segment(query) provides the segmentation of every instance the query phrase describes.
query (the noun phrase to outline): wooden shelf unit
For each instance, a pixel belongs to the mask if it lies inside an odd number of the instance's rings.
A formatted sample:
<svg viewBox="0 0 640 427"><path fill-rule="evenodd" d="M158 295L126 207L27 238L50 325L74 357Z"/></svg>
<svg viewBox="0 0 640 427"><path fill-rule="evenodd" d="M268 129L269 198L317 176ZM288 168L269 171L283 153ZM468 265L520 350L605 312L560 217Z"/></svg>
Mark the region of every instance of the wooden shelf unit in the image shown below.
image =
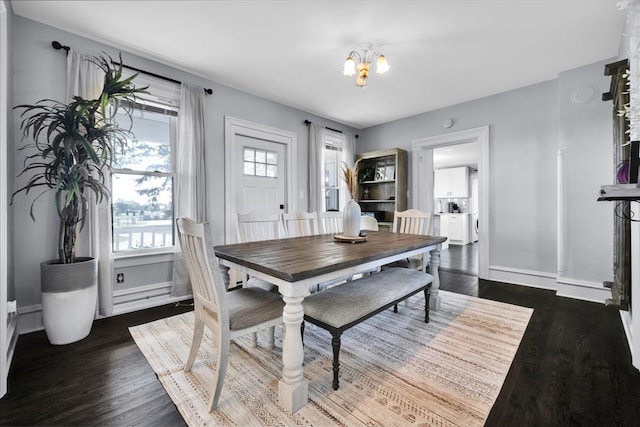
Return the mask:
<svg viewBox="0 0 640 427"><path fill-rule="evenodd" d="M359 154L357 156L356 164L359 172L358 199L362 212L382 212L383 216L378 222L392 222L394 211L404 211L407 207L407 152L399 148L382 150Z"/></svg>

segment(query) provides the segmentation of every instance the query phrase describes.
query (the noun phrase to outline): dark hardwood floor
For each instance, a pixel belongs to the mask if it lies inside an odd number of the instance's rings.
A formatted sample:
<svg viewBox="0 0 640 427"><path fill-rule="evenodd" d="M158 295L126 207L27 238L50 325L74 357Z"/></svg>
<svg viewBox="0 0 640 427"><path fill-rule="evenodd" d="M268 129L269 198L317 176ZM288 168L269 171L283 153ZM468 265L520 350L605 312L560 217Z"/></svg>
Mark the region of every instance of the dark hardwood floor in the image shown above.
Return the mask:
<svg viewBox="0 0 640 427"><path fill-rule="evenodd" d="M441 289L534 308L534 313L502 389L487 421L486 426L640 426L640 374L631 365L630 355L618 313L599 304L558 297L550 291L481 280L472 275L441 271ZM65 346L50 346L43 331L20 336L9 377L9 392L0 402L0 425L142 425L146 426L185 425L180 415L128 333L127 327L187 311L189 307L165 306L96 321L89 337L80 342Z"/></svg>
<svg viewBox="0 0 640 427"><path fill-rule="evenodd" d="M478 276L478 242L474 243L465 245L449 245L447 249L441 251L441 258L440 269L457 273Z"/></svg>

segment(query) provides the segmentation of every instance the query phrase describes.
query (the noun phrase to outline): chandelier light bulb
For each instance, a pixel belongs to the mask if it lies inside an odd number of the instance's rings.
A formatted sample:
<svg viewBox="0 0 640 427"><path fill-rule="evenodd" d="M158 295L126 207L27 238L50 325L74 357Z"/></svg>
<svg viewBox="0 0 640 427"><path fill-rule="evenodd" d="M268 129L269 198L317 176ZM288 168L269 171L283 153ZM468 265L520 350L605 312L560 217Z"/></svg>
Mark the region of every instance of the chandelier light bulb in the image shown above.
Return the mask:
<svg viewBox="0 0 640 427"><path fill-rule="evenodd" d="M353 59L349 56L346 60L344 65L343 74L346 76L351 76L355 75L356 71L355 70L355 63Z"/></svg>
<svg viewBox="0 0 640 427"><path fill-rule="evenodd" d="M384 55L380 54L377 60L376 71L379 75L388 71L390 67Z"/></svg>

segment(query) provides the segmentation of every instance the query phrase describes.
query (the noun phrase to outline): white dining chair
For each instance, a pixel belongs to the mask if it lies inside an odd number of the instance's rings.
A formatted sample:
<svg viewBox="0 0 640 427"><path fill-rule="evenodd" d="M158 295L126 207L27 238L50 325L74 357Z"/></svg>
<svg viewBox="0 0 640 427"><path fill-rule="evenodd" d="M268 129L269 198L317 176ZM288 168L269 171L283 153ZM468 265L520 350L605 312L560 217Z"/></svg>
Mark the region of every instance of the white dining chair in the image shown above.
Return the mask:
<svg viewBox="0 0 640 427"><path fill-rule="evenodd" d="M424 235L429 235L431 228L433 214L424 212L414 209L410 209L402 212L396 211L394 213L394 219L391 231L401 233Z"/></svg>
<svg viewBox="0 0 640 427"><path fill-rule="evenodd" d="M364 231L377 231L379 230L379 226L378 222L374 217L366 215L362 215L364 216L361 216L360 229Z"/></svg>
<svg viewBox="0 0 640 427"><path fill-rule="evenodd" d="M280 213L251 212L251 213L237 215L237 234L238 242L243 243L266 240L286 238L287 234L282 222ZM258 287L275 292L277 291L277 286L258 278L242 275L243 286L253 286Z"/></svg>
<svg viewBox="0 0 640 427"><path fill-rule="evenodd" d="M286 213L282 214L282 221L288 237L299 237L320 234L319 231L317 215L315 212L294 212L290 213Z"/></svg>
<svg viewBox="0 0 640 427"><path fill-rule="evenodd" d="M269 329L268 345L273 347L274 341L273 335L275 326L282 324L283 302L279 295L259 288L242 288L227 292L223 283L217 263L210 264L208 259L204 225L187 218L177 218L177 222L179 241L187 267L193 291L194 305L194 324L193 337L190 351L183 370L189 372L194 365L203 336L205 326L211 330L215 337L217 362L215 368L214 388L210 394L208 408L210 412L217 407L226 373L230 350L230 342L235 338L267 328Z"/></svg>
<svg viewBox="0 0 640 427"><path fill-rule="evenodd" d="M394 211L394 217L391 231L398 233L429 235L431 229L431 225L433 214L424 212L414 209L410 209L402 212ZM423 255L416 255L405 260L401 260L384 267L396 266L418 270L422 270L423 266Z"/></svg>
<svg viewBox="0 0 640 427"><path fill-rule="evenodd" d="M317 212L319 230L321 234L341 234L343 231L343 213L338 211L332 211L328 212Z"/></svg>
<svg viewBox="0 0 640 427"><path fill-rule="evenodd" d="M287 235L285 230L279 213L253 212L243 214L237 214L237 233L239 242L246 242L266 240L285 238Z"/></svg>

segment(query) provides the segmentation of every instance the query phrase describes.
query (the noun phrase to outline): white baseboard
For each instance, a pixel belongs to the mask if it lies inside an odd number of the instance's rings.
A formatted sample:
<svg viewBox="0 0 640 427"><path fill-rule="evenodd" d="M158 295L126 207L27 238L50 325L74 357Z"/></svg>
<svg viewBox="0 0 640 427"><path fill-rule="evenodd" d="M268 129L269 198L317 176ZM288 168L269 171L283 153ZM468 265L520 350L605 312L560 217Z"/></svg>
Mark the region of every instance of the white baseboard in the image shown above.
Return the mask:
<svg viewBox="0 0 640 427"><path fill-rule="evenodd" d="M623 327L629 348L630 352L632 348L632 330L631 332L632 324L631 326L632 321L630 312L625 310L619 310L620 315Z"/></svg>
<svg viewBox="0 0 640 427"><path fill-rule="evenodd" d="M171 297L171 282L164 282L162 283L142 286L134 288L116 291L114 293L114 305L112 315L117 315L181 301L192 298L192 295L176 297ZM37 331L44 329L42 310L42 304L37 304L31 306L19 307L18 326L18 334L24 334Z"/></svg>
<svg viewBox="0 0 640 427"><path fill-rule="evenodd" d="M134 288L117 291L114 292L114 300L113 315L117 315L144 309L166 304L186 300L192 298L192 294L178 297L171 296L172 282L164 282L156 284L142 286Z"/></svg>
<svg viewBox="0 0 640 427"><path fill-rule="evenodd" d="M18 334L22 335L28 333L38 331L44 329L43 317L41 304L34 305L28 306L18 308Z"/></svg>
<svg viewBox="0 0 640 427"><path fill-rule="evenodd" d="M17 328L18 328L18 315L14 315L10 316L7 323L7 337L8 341L7 356L7 366L11 366L11 364L17 343L18 337L19 336Z"/></svg>
<svg viewBox="0 0 640 427"><path fill-rule="evenodd" d="M507 267L491 265L489 267L489 280L497 281L550 290L557 290L556 279L556 274Z"/></svg>
<svg viewBox="0 0 640 427"><path fill-rule="evenodd" d="M556 281L558 286L557 293L558 296L566 297L584 300L603 304L607 298L611 298L611 291L604 287L602 283L592 282L562 277L558 277Z"/></svg>
<svg viewBox="0 0 640 427"><path fill-rule="evenodd" d="M490 272L489 279L497 281L556 291L556 296L566 297L604 304L605 299L610 297L610 291L603 287L602 283L591 282L564 277L559 277L553 273L541 272L493 265L489 267Z"/></svg>

